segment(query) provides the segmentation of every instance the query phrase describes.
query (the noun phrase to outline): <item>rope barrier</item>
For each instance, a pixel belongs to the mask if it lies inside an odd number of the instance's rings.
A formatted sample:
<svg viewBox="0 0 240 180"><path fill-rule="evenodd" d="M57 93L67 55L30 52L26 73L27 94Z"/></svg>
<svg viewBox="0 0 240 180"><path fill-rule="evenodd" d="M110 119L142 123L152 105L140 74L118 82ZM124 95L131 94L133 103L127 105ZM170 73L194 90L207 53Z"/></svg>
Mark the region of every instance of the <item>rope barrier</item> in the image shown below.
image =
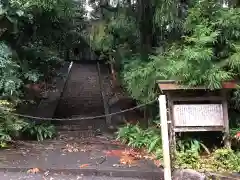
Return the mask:
<svg viewBox="0 0 240 180"><path fill-rule="evenodd" d="M90 120L112 116L120 114L131 111L137 109L153 103L158 100L156 99L154 100L153 100L147 103L143 104L141 104L132 108L127 109L117 112L104 115L101 115L89 117L70 118L49 118L39 117L27 115L15 113L8 111L5 109L0 109L4 112L10 114L8 115L13 115L19 117L31 119L43 120L48 121L67 121L65 120L73 121L86 120Z"/></svg>

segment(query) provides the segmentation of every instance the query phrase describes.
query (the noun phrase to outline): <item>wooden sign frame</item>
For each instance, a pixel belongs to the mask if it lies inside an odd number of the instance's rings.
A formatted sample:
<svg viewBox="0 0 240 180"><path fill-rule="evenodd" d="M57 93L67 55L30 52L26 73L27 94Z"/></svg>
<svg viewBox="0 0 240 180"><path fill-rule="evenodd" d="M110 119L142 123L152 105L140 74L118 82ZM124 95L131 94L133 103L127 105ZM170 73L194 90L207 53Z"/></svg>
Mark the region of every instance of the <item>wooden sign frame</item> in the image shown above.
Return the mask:
<svg viewBox="0 0 240 180"><path fill-rule="evenodd" d="M226 146L230 147L230 141L228 140L229 134L229 122L228 115L227 94L229 89L234 89L237 87L237 83L234 81L227 82L223 82L221 88L213 90L209 90L209 89L202 86L192 88L184 86L177 84L177 82L172 80L166 81L156 81L162 94L165 94L167 97L168 121L170 121L170 142L173 147L176 148L176 142L175 137L177 132L190 132L213 131L219 131L224 133L224 142ZM218 115L222 119L217 120L217 118L211 117L212 123L209 124L203 121L201 125L200 122L193 124L195 123L185 122L188 124L177 122L181 120L176 120L177 116L174 112L174 107L183 105L188 106L199 106L204 105L209 107L214 104L217 108L218 104L222 108ZM187 115L193 119L193 115ZM209 113L213 116L214 113ZM199 122L202 119L198 119ZM183 118L183 116L180 117Z"/></svg>

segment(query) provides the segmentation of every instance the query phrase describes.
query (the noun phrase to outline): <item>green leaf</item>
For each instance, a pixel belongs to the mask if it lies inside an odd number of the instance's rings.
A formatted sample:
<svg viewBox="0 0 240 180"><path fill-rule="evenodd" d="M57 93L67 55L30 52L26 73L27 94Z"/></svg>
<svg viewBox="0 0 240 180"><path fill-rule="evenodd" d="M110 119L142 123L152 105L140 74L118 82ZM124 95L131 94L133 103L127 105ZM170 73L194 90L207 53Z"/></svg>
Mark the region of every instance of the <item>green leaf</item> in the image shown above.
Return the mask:
<svg viewBox="0 0 240 180"><path fill-rule="evenodd" d="M151 152L155 149L156 149L157 145L159 145L160 139L160 137L155 137L155 139L151 142L149 147L148 150L149 154ZM159 146L159 148L160 148L160 147Z"/></svg>
<svg viewBox="0 0 240 180"><path fill-rule="evenodd" d="M24 15L24 11L20 10L18 10L17 9L16 14L20 17Z"/></svg>

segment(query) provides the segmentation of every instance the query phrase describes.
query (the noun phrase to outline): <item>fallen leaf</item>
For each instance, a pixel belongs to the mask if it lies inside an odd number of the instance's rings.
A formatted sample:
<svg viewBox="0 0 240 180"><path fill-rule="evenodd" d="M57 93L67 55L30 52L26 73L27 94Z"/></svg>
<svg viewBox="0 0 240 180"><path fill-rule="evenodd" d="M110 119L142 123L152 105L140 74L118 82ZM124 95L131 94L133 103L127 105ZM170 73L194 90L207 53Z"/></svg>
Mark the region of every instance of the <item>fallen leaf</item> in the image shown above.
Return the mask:
<svg viewBox="0 0 240 180"><path fill-rule="evenodd" d="M161 161L159 160L154 160L154 164L158 167L162 166L161 165Z"/></svg>
<svg viewBox="0 0 240 180"><path fill-rule="evenodd" d="M89 164L83 164L78 167L80 168L84 168L89 166Z"/></svg>
<svg viewBox="0 0 240 180"><path fill-rule="evenodd" d="M154 154L150 154L150 155L147 154L143 156L145 159L151 160L155 160L157 158Z"/></svg>
<svg viewBox="0 0 240 180"><path fill-rule="evenodd" d="M63 150L63 152L71 152L69 153L75 152L79 152L79 146L75 143L72 145L67 144Z"/></svg>
<svg viewBox="0 0 240 180"><path fill-rule="evenodd" d="M113 150L109 151L105 151L105 154L108 156L115 156L120 157L124 154L124 150Z"/></svg>
<svg viewBox="0 0 240 180"><path fill-rule="evenodd" d="M125 156L122 156L120 160L120 164L128 165L132 165L137 163L136 162L134 158L135 157L132 157L128 155L123 155Z"/></svg>
<svg viewBox="0 0 240 180"><path fill-rule="evenodd" d="M40 172L41 171L37 168L34 168L30 169L26 172L28 173L35 174Z"/></svg>

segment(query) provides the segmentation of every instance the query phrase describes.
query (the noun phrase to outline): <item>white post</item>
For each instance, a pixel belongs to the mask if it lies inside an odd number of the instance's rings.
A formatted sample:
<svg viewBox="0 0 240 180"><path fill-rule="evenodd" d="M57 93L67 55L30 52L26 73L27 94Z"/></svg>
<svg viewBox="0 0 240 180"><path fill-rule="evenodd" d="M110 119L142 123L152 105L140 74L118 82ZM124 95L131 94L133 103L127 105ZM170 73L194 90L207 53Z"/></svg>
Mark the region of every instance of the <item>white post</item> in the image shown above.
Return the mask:
<svg viewBox="0 0 240 180"><path fill-rule="evenodd" d="M171 166L170 157L169 142L168 125L167 115L166 100L166 96L164 95L160 95L158 101L159 99L159 103L160 121L161 125L162 143L163 151L164 169L164 180L171 180Z"/></svg>

